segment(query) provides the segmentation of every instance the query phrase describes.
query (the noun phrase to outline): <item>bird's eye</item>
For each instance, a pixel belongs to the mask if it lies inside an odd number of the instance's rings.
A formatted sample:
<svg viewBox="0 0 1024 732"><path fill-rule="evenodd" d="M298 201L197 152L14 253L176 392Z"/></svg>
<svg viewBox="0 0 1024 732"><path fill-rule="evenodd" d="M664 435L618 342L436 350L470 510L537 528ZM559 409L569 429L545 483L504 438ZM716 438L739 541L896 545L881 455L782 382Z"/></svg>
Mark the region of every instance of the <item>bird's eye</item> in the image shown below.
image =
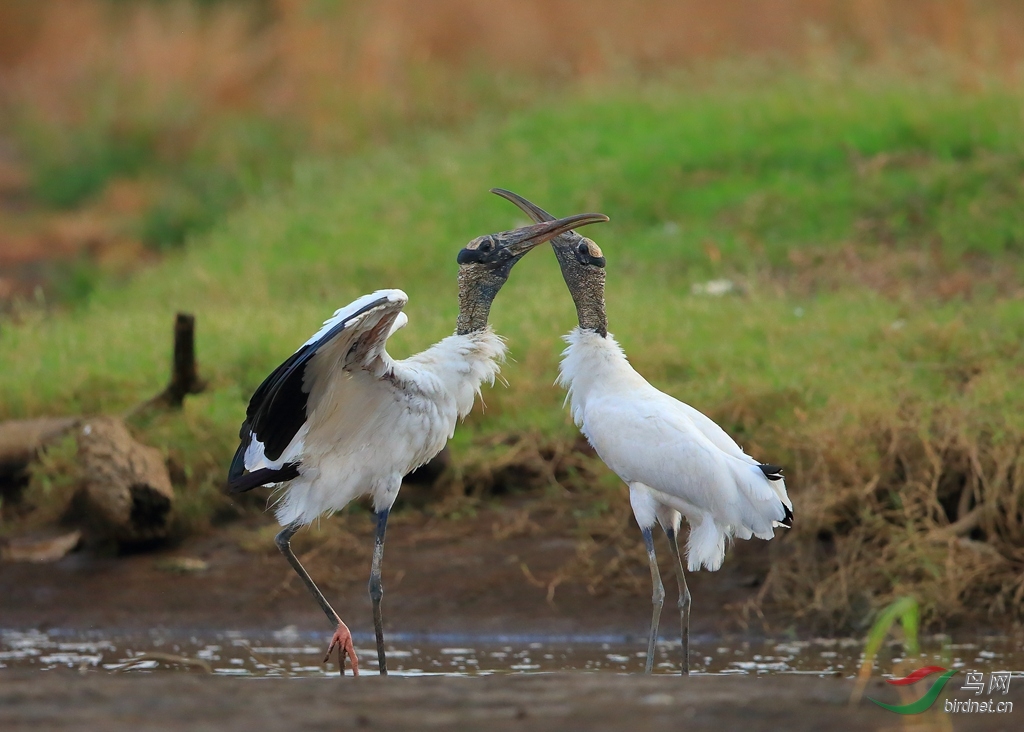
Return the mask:
<svg viewBox="0 0 1024 732"><path fill-rule="evenodd" d="M578 252L583 255L589 256L589 247L587 242L581 242L578 246Z"/></svg>
<svg viewBox="0 0 1024 732"><path fill-rule="evenodd" d="M491 239L486 239L479 245L479 250L484 253L488 253L493 250L494 245Z"/></svg>

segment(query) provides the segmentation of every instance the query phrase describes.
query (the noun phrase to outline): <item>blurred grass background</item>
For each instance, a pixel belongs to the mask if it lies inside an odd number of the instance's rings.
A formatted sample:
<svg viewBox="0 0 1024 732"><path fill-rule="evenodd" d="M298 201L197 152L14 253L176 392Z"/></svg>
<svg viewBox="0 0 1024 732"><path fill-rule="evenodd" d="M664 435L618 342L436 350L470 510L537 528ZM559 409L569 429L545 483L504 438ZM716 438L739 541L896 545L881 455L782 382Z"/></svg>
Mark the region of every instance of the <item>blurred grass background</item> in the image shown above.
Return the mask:
<svg viewBox="0 0 1024 732"><path fill-rule="evenodd" d="M397 334L389 351L398 358L451 333L456 315L454 254L469 238L524 223L519 212L486 191L496 185L520 192L558 215L598 209L613 222L588 230L608 255L610 325L638 369L658 386L712 415L755 456L785 464L798 515L794 530L770 545L775 562L761 596L787 609L796 622L848 628L897 595L917 595L926 623L1018 618L1024 593L1024 396L1022 392L1024 117L1024 7L1008 1L609 2L444 0L425 12L412 2L13 2L0 6L0 163L0 295L9 292L0 322L0 417L125 411L158 391L167 380L172 314L183 309L197 314L200 370L211 386L177 413L149 415L135 423L143 441L161 446L175 466L185 530L202 530L227 504L219 489L248 397L259 382L336 308L377 287L406 289L411 327ZM493 324L510 342L509 388L492 388L453 442L463 483L508 450L507 435L525 435L538 444L570 444L576 435L553 385L561 334L573 327L573 310L552 256L543 249L520 263L494 306ZM581 549L574 566L592 587L614 587L621 564L601 559L610 546L645 567L622 487L586 457L558 486L576 506ZM731 283L723 297L706 294L709 279Z"/></svg>

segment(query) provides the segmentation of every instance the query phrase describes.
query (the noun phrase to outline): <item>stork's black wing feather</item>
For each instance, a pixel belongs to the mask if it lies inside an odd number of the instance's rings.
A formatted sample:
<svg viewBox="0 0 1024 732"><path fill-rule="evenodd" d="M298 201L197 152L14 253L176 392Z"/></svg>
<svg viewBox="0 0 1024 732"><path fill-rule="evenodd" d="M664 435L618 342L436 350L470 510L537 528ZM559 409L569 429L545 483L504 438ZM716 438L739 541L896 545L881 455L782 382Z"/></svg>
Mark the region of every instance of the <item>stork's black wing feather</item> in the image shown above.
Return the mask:
<svg viewBox="0 0 1024 732"><path fill-rule="evenodd" d="M264 445L264 454L269 461L278 459L306 420L307 392L303 391L303 379L305 366L327 338L303 346L266 378L250 401L247 413L251 434ZM332 337L343 330L347 323L341 323L327 335Z"/></svg>
<svg viewBox="0 0 1024 732"><path fill-rule="evenodd" d="M777 481L783 479L783 469L781 466L769 464L759 464L758 466L767 478L772 481ZM783 504L784 512L784 517L780 522L783 526L792 527L793 513L789 507Z"/></svg>
<svg viewBox="0 0 1024 732"><path fill-rule="evenodd" d="M240 444L235 453L230 466L228 477L229 482L233 482L240 478L245 473L245 454L252 440L252 434L248 419L242 423L239 433Z"/></svg>
<svg viewBox="0 0 1024 732"><path fill-rule="evenodd" d="M787 527L792 527L793 513L791 509L783 504L785 515L783 519L780 523Z"/></svg>
<svg viewBox="0 0 1024 732"><path fill-rule="evenodd" d="M242 444L239 448L244 470L244 454L253 436L264 445L264 456L271 461L278 460L307 419L307 406L308 392L302 387L305 368L318 351L345 330L353 319L389 301L386 296L373 301L327 331L315 341L305 344L269 375L257 389L249 403L243 425ZM238 452L232 465L232 472L239 457Z"/></svg>
<svg viewBox="0 0 1024 732"><path fill-rule="evenodd" d="M288 481L299 476L299 462L287 462L279 469L263 468L229 479L229 492L235 494L245 492L266 485Z"/></svg>

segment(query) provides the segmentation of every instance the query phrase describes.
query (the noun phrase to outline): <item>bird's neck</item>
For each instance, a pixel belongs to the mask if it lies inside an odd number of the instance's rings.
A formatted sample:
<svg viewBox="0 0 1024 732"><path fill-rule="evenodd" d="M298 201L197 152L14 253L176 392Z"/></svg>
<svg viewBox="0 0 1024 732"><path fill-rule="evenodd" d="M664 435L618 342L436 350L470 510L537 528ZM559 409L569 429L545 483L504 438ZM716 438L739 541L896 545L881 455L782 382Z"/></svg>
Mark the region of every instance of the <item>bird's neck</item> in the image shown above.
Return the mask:
<svg viewBox="0 0 1024 732"><path fill-rule="evenodd" d="M577 310L579 329L587 331L592 331L603 337L608 335L608 327L604 296L604 272L603 269L598 276L591 276L576 283L570 283L570 290Z"/></svg>
<svg viewBox="0 0 1024 732"><path fill-rule="evenodd" d="M456 327L456 335L466 335L487 329L490 308L493 301L503 283L471 274L465 269L460 269L458 278L459 290L459 311Z"/></svg>
<svg viewBox="0 0 1024 732"><path fill-rule="evenodd" d="M593 331L603 338L608 334L604 295L606 274L604 269L586 265L577 260L575 250L578 242L584 241L579 235L563 235L553 247L565 283L573 299L577 312L579 328L584 331Z"/></svg>

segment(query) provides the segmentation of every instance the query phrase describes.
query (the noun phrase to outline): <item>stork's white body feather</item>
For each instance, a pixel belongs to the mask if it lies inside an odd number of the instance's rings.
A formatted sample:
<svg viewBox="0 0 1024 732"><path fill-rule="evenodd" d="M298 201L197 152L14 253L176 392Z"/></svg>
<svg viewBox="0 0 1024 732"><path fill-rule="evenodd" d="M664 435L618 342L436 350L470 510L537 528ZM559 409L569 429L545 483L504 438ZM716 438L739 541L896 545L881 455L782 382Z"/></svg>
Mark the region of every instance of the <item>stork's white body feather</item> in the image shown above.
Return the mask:
<svg viewBox="0 0 1024 732"><path fill-rule="evenodd" d="M692 572L703 566L716 571L724 561L726 541L732 537L772 539L774 527L785 519L785 507L792 508L783 480L769 480L753 458L746 454L726 432L700 412L651 386L630 364L614 337L576 328L564 338L568 344L560 366L559 383L567 389L573 419L604 462L629 485L632 508L641 528L649 528L658 520L678 523L680 513L692 526L687 546L688 567Z"/></svg>
<svg viewBox="0 0 1024 732"><path fill-rule="evenodd" d="M341 334L319 349L306 368L303 390L308 392L307 419L278 460L267 460L261 443L253 439L245 454L245 469L278 468L288 462L299 462L299 476L288 483L276 506L276 517L283 526L311 522L322 515L337 511L359 496L371 495L376 512L392 506L404 475L433 458L453 435L458 420L469 413L482 385L494 381L505 354L505 342L489 328L469 334L449 336L422 352L402 360L393 360L385 350L386 339L408 321L400 310L408 298L399 290L384 290L363 297L338 311L304 346L311 345L376 300L386 296L388 303L351 320Z"/></svg>

